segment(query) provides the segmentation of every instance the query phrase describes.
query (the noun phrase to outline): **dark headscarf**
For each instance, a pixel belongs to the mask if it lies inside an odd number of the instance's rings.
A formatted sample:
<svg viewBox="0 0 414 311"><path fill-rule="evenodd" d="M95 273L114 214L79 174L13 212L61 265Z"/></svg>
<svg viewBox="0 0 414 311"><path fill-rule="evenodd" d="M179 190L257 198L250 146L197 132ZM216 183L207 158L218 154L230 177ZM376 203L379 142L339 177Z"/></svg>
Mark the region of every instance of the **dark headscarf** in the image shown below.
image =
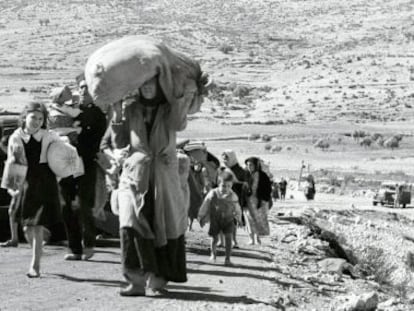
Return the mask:
<svg viewBox="0 0 414 311"><path fill-rule="evenodd" d="M256 195L258 199L258 209L260 206L260 204L262 200L268 202L271 200L271 190L272 192L271 185L272 185L270 180L266 173L263 172L261 168L260 159L256 157L250 157L245 160L245 165L249 162L253 163L257 172L258 172L259 176L258 186ZM249 176L248 181L250 188L253 182L252 174L250 172Z"/></svg>

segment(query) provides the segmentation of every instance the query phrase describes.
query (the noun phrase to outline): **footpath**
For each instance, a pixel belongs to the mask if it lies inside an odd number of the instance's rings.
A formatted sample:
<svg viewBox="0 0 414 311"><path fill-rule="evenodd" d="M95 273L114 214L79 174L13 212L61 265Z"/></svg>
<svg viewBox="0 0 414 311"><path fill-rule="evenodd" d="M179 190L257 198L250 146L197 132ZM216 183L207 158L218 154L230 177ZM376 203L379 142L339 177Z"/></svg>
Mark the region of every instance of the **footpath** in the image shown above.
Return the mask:
<svg viewBox="0 0 414 311"><path fill-rule="evenodd" d="M329 256L317 246L326 246L307 236L305 227L279 220L278 214L288 214L306 206L314 208L331 208L335 210L345 210L356 209L363 213L365 209L372 208L367 205L368 200L355 199L352 204L348 198L320 195L317 201L311 203L297 199L290 199L285 202L277 202L270 212L269 218L271 229L271 236L262 238L262 245L247 245L248 241L247 233L242 229L237 230L240 249L234 249L232 256L233 267L224 266L224 248L219 249L219 255L216 262L209 262L209 240L206 227L200 228L195 222L193 231L187 233L187 240L188 283L170 283L167 287L168 295L159 297L121 297L118 290L125 285L121 273L119 240L99 241L95 256L89 261L68 262L62 259L67 249L63 246L47 245L42 260L41 275L40 279L30 279L25 276L31 257L31 252L28 245L23 243L17 248L0 248L0 311L13 310L210 310L294 310L307 311L340 310L342 296L356 295L374 290L378 292L381 303L389 298L391 292L374 282L359 278L355 279L346 274L334 275L322 272L319 265L320 261ZM393 306L382 310L413 310L409 307ZM406 214L414 214L413 209L400 210ZM386 214L389 210L382 208L378 215Z"/></svg>
<svg viewBox="0 0 414 311"><path fill-rule="evenodd" d="M242 229L239 238L241 249L234 250L232 259L235 267L224 267L224 250L220 249L216 263L209 261L207 228L200 229L196 224L194 231L187 233L188 283L172 283L167 286L168 295L164 297L120 297L118 291L124 284L121 273L120 251L116 244L111 247L97 247L95 256L89 261L68 262L63 260L66 247L50 245L45 247L40 279L29 279L25 275L31 256L31 252L27 244L20 244L18 248L0 248L0 310L147 310L274 310L272 303L275 283L272 274L272 254L264 251L261 246L247 246L247 235ZM263 244L269 243L269 239L264 238Z"/></svg>

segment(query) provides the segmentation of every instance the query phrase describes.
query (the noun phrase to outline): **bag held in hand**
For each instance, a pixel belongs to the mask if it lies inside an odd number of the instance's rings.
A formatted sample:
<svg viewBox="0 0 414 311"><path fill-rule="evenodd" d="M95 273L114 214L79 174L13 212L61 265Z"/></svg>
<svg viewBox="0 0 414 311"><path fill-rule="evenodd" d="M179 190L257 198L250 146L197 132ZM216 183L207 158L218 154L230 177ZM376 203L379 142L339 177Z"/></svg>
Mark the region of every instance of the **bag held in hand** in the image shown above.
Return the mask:
<svg viewBox="0 0 414 311"><path fill-rule="evenodd" d="M26 176L28 168L26 165L23 165L15 163L8 162L6 161L4 169L3 176L1 182L1 188L8 189L16 190L20 189L23 185L26 178Z"/></svg>

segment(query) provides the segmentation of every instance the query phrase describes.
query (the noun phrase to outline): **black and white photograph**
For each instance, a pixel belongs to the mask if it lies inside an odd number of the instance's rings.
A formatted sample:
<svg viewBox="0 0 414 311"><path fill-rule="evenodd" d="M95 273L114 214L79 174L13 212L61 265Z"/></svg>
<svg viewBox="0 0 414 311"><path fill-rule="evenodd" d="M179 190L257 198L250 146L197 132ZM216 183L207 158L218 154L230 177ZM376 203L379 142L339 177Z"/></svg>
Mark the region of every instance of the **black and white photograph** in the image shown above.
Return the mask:
<svg viewBox="0 0 414 311"><path fill-rule="evenodd" d="M414 311L414 52L414 0L205 0L0 0L0 311L40 310L253 311Z"/></svg>

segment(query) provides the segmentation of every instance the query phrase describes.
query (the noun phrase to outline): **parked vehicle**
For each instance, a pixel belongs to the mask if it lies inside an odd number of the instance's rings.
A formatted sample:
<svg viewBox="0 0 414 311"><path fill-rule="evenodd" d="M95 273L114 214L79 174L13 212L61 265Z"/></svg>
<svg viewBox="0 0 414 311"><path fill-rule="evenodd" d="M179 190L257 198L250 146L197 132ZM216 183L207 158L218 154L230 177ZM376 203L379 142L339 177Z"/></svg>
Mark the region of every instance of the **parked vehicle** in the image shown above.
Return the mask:
<svg viewBox="0 0 414 311"><path fill-rule="evenodd" d="M373 198L373 205L376 206L377 204L394 206L396 193L397 189L398 183L390 181L382 183L379 189ZM399 205L404 208L411 203L411 194L412 186L405 184L400 184L399 186L400 188Z"/></svg>

